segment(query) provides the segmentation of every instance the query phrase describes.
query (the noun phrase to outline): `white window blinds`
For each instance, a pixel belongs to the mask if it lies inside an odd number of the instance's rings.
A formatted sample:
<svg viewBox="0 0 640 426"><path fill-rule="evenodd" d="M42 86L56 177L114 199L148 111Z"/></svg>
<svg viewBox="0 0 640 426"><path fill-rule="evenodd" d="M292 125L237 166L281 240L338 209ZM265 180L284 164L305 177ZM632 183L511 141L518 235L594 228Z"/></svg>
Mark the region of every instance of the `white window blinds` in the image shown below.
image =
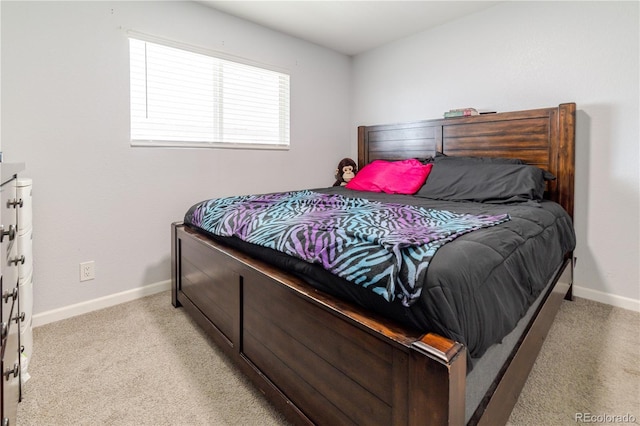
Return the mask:
<svg viewBox="0 0 640 426"><path fill-rule="evenodd" d="M289 75L284 73L192 51L136 39L130 37L131 125L131 139L133 145L252 147L289 147Z"/></svg>

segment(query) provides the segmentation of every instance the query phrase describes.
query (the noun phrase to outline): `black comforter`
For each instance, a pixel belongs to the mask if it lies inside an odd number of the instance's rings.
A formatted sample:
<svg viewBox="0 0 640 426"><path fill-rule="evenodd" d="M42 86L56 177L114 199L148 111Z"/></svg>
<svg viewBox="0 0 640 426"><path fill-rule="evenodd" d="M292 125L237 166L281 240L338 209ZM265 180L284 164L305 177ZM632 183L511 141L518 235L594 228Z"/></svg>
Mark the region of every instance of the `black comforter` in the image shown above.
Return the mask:
<svg viewBox="0 0 640 426"><path fill-rule="evenodd" d="M429 265L419 300L407 308L400 303L389 303L366 289L331 274L319 266L296 259L279 252L250 244L233 237L213 237L221 241L301 277L319 289L344 299L350 300L377 313L423 332L434 332L464 344L472 358L480 357L491 345L498 342L511 331L560 266L566 253L575 248L575 236L570 218L560 205L549 201L504 205L464 202L439 201L411 196L353 191L339 186L314 190L320 192L387 202L401 203L476 215L492 215L509 214L511 220L489 228L480 229L461 236L439 248ZM185 224L191 225L191 216L197 204L185 216Z"/></svg>

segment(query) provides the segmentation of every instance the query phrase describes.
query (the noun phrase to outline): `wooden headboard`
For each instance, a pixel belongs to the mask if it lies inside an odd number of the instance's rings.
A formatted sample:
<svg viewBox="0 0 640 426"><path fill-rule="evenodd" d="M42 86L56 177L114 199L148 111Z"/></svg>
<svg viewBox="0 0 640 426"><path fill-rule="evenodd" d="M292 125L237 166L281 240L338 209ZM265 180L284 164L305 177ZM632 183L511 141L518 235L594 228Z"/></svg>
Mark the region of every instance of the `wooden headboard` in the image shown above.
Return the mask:
<svg viewBox="0 0 640 426"><path fill-rule="evenodd" d="M574 159L575 139L575 103L565 103L557 107L456 118L427 120L407 123L358 127L358 167L360 168L376 159L394 160L432 157L438 152L451 156L473 156L518 158L529 164L548 170L558 178L554 181L548 182L545 197L559 203L573 217L575 163Z"/></svg>

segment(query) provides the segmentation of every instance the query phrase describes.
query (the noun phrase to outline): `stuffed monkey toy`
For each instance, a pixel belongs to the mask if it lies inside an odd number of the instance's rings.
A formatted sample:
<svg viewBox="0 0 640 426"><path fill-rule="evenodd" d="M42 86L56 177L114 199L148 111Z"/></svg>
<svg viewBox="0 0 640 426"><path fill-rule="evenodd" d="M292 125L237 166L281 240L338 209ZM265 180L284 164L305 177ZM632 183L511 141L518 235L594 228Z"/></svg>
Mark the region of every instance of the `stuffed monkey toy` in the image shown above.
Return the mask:
<svg viewBox="0 0 640 426"><path fill-rule="evenodd" d="M354 178L357 171L357 166L353 159L348 158L344 158L339 162L338 167L335 172L335 176L336 180L333 186L343 186L352 179Z"/></svg>

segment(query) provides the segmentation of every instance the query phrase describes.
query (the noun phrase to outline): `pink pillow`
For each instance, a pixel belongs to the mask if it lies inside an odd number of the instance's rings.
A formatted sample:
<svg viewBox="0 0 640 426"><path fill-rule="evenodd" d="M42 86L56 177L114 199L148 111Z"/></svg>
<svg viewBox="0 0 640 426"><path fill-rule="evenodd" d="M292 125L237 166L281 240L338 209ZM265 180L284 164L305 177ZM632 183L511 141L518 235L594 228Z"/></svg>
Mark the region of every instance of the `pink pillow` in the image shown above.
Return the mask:
<svg viewBox="0 0 640 426"><path fill-rule="evenodd" d="M395 161L375 160L361 169L354 178L346 184L346 188L354 190L403 194L414 194L421 188L430 172L433 164L425 165L415 159L406 159L408 160Z"/></svg>

